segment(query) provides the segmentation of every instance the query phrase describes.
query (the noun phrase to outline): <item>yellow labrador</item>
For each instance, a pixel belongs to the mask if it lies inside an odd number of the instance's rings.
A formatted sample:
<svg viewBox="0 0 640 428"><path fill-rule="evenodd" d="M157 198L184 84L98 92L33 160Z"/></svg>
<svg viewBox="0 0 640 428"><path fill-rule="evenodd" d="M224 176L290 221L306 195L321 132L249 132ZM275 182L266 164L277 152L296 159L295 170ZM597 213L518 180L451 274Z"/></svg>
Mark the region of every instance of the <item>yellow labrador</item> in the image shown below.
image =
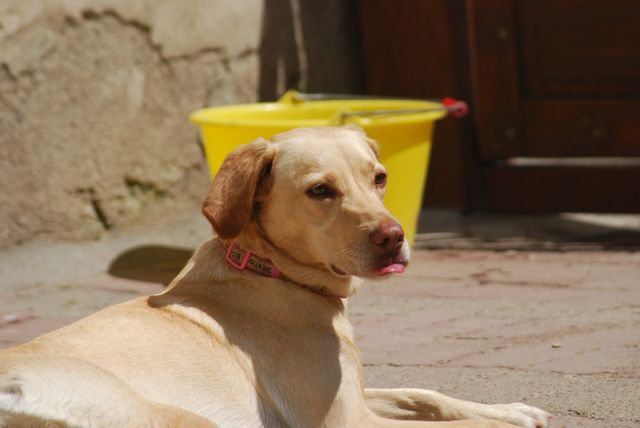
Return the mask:
<svg viewBox="0 0 640 428"><path fill-rule="evenodd" d="M361 361L345 311L346 298L354 292L363 278L373 278L402 272L409 261L409 250L400 225L382 205L387 174L377 158L377 146L358 129L321 127L294 130L241 147L227 158L212 184L203 209L218 236L202 245L164 293L107 308L85 319L0 354L0 426L182 427L504 427L508 426L545 427L548 413L522 404L486 405L449 398L433 391L414 389L364 389Z"/></svg>

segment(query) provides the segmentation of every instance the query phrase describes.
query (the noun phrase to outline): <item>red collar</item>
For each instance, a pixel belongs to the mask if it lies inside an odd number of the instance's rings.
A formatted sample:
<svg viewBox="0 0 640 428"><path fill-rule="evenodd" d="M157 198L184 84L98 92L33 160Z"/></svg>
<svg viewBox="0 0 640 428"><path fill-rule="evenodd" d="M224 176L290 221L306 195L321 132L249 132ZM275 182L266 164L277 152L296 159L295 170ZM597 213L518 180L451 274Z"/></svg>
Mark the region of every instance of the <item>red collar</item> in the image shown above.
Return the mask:
<svg viewBox="0 0 640 428"><path fill-rule="evenodd" d="M242 248L234 241L229 242L218 238L218 240L225 251L225 258L228 264L241 271L248 270L270 278L278 278L285 279L279 268L268 259L260 257L250 250ZM324 290L299 284L302 287L314 293L327 298L333 298L340 299L346 297L326 292Z"/></svg>
<svg viewBox="0 0 640 428"><path fill-rule="evenodd" d="M251 251L240 247L235 241L229 242L218 239L226 252L225 259L230 265L241 271L246 269L265 276L273 278L281 278L281 271L269 260L260 257Z"/></svg>

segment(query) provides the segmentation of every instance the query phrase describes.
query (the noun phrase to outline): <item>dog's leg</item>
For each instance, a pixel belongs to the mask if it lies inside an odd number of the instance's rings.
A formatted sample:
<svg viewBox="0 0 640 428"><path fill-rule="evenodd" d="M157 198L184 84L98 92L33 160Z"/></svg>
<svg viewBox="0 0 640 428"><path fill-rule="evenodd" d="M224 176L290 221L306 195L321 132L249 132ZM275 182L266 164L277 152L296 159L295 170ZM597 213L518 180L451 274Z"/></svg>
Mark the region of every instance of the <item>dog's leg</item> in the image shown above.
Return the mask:
<svg viewBox="0 0 640 428"><path fill-rule="evenodd" d="M172 406L149 401L139 395L120 379L93 364L73 358L49 355L7 354L0 356L0 427L57 427L80 426L120 427L127 426L182 427L215 428L215 424L207 419L189 411Z"/></svg>
<svg viewBox="0 0 640 428"><path fill-rule="evenodd" d="M495 420L480 420L482 419L471 420L437 421L401 420L381 417L375 414L370 417L359 422L357 426L365 428L517 428L516 426L506 422Z"/></svg>
<svg viewBox="0 0 640 428"><path fill-rule="evenodd" d="M365 397L367 406L379 416L390 419L443 421L466 419L488 419L504 421L519 426L529 428L546 428L550 414L540 409L520 403L486 405L452 398L434 391L409 388L401 388L399 389L365 389Z"/></svg>

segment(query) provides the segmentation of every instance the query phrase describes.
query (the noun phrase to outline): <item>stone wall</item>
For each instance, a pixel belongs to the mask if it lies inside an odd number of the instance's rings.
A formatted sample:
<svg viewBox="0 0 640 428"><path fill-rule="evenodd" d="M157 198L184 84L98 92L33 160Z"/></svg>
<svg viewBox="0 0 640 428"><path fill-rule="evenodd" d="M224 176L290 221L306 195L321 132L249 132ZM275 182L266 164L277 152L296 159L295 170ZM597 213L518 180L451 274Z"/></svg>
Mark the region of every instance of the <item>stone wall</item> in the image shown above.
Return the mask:
<svg viewBox="0 0 640 428"><path fill-rule="evenodd" d="M0 248L38 238L59 239L94 239L108 231L117 230L161 216L169 216L188 210L197 210L210 180L197 139L197 129L186 121L189 112L199 107L273 99L287 87L310 91L355 92L361 88L357 18L353 2L339 0L312 2L297 0L195 0L180 2L169 0L4 0L0 5Z"/></svg>

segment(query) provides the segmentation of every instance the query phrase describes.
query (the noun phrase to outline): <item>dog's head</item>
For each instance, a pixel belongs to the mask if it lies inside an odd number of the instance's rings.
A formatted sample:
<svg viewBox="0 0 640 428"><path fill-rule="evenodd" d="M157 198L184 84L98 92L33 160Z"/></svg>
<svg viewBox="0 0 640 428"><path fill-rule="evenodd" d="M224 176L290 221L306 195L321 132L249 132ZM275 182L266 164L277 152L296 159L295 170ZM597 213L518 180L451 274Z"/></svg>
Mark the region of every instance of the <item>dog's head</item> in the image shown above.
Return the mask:
<svg viewBox="0 0 640 428"><path fill-rule="evenodd" d="M319 127L297 129L274 136L271 141L259 140L241 147L228 156L213 181L202 211L220 237L226 239L238 238L250 225L275 248L301 264L325 270L338 277L344 278L349 276L374 277L394 272L402 272L409 261L409 248L400 225L382 203L386 188L387 172L378 159L378 146L359 129L347 128Z"/></svg>

